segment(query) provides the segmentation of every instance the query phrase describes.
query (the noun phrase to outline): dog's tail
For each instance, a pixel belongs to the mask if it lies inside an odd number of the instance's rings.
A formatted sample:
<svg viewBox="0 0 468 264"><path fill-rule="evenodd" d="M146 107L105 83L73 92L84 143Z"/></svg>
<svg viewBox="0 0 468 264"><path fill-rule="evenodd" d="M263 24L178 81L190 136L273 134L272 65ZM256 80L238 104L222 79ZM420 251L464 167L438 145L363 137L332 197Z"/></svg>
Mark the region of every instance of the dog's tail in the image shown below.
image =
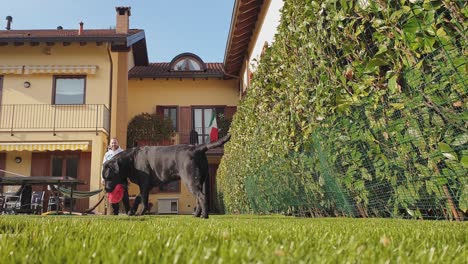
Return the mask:
<svg viewBox="0 0 468 264"><path fill-rule="evenodd" d="M200 145L196 146L195 151L198 152L205 152L210 149L222 146L223 145L228 141L230 140L230 134L227 134L227 135L220 139L216 141L211 143L207 143Z"/></svg>

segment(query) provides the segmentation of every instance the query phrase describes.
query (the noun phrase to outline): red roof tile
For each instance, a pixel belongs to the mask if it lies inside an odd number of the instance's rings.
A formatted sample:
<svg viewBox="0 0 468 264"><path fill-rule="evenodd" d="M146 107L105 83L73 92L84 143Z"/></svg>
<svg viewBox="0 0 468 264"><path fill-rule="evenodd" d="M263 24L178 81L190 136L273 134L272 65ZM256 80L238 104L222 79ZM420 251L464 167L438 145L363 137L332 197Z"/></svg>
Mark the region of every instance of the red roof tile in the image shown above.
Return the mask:
<svg viewBox="0 0 468 264"><path fill-rule="evenodd" d="M151 63L147 66L136 66L132 68L129 72L129 78L210 78L208 77L220 78L224 77L223 63L206 63L207 71L170 71L169 62L165 62L163 63Z"/></svg>

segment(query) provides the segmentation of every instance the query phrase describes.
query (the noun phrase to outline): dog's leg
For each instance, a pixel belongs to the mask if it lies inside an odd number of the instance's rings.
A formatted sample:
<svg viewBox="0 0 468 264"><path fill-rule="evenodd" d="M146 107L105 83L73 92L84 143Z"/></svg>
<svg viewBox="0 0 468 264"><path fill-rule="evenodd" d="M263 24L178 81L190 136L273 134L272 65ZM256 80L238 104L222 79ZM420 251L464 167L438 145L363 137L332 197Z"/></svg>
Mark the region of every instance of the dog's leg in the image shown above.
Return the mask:
<svg viewBox="0 0 468 264"><path fill-rule="evenodd" d="M202 186L199 184L195 184L195 186L192 186L191 190L195 197L197 202L197 207L195 211L194 216L197 217L208 218L207 202L205 194L203 193Z"/></svg>
<svg viewBox="0 0 468 264"><path fill-rule="evenodd" d="M201 213L201 207L200 202L198 197L196 195L196 206L195 211L193 215L196 217L200 217Z"/></svg>
<svg viewBox="0 0 468 264"><path fill-rule="evenodd" d="M148 212L149 206L149 190L146 190L142 191L140 195L141 195L141 199L143 207L141 213L138 215L143 215Z"/></svg>
<svg viewBox="0 0 468 264"><path fill-rule="evenodd" d="M141 203L141 194L138 194L135 198L134 202L132 206L132 207L128 213L128 215L133 216L131 215L135 215L136 212L140 203Z"/></svg>
<svg viewBox="0 0 468 264"><path fill-rule="evenodd" d="M205 194L201 191L200 192L198 195L199 204L201 205L201 216L199 216L206 219L208 218L207 201Z"/></svg>

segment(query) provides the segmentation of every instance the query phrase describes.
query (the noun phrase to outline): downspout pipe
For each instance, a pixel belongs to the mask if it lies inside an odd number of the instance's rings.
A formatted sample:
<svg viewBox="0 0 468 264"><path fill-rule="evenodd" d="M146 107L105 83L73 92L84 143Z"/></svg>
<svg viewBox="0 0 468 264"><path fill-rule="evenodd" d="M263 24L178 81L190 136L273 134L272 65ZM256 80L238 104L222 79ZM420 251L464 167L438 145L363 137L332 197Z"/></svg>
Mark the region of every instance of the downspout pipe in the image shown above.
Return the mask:
<svg viewBox="0 0 468 264"><path fill-rule="evenodd" d="M110 76L109 83L109 130L108 145L110 142L111 136L111 132L112 112L112 104L113 78L113 61L111 55L111 47L109 43L107 43L107 52L110 64L110 69L109 76Z"/></svg>

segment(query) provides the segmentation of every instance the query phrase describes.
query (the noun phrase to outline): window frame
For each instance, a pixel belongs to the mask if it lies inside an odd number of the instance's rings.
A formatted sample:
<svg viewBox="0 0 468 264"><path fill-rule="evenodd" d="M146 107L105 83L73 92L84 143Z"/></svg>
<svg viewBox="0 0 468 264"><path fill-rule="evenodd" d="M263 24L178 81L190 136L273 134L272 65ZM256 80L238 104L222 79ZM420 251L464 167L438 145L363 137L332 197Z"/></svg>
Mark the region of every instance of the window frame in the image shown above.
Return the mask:
<svg viewBox="0 0 468 264"><path fill-rule="evenodd" d="M167 109L175 109L176 113L176 118L175 122L176 126L174 130L175 133L178 133L179 129L179 107L176 105L158 105L157 108L159 108L163 117L166 118L164 114L164 110Z"/></svg>
<svg viewBox="0 0 468 264"><path fill-rule="evenodd" d="M217 117L218 119L218 115L221 113L223 113L224 114L226 109L226 105L218 105L208 106L204 105L206 106L192 106L191 109L192 124L191 125L192 129L196 131L195 126L195 110L197 109L201 109L202 111L202 124L206 123L205 122L205 117L204 110L207 109L215 109ZM202 131L204 131L205 133L200 134L197 136L202 137L202 139L206 138L206 136L210 136L209 131L207 134L204 127L202 127ZM210 143L208 142L201 142L199 139L199 144ZM218 113L218 110L222 110L220 111Z"/></svg>
<svg viewBox="0 0 468 264"><path fill-rule="evenodd" d="M173 67L171 70L172 71L192 72L196 72L203 71L203 66L201 62L191 57L187 56L188 57L183 57L174 62ZM190 68L189 61L193 61L194 62L198 65L199 69L197 70L191 70ZM176 67L179 62L184 62L185 69L177 69Z"/></svg>
<svg viewBox="0 0 468 264"><path fill-rule="evenodd" d="M73 177L70 175L66 175L68 165L67 161L70 159L74 159L78 161L77 167L76 170L76 178L80 177L79 176L79 173L80 157L79 153L68 152L62 153L57 153L55 152L50 155L50 173L52 176L54 167L53 168L55 158L60 159L62 163L61 168L61 175L58 176L66 176Z"/></svg>
<svg viewBox="0 0 468 264"><path fill-rule="evenodd" d="M202 72L207 71L207 66L205 62L198 56L192 53L186 52L188 53L182 53L173 58L171 62L169 64L169 71L172 72ZM189 70L191 69L184 70L180 70L175 67L178 63L182 61L186 61L187 60L192 60L198 64L200 68L200 70Z"/></svg>
<svg viewBox="0 0 468 264"><path fill-rule="evenodd" d="M86 103L87 80L87 76L85 75L54 75L53 78L52 100L52 105L85 105ZM57 79L82 79L84 80L83 89L83 103L69 104L57 104L56 101L57 80Z"/></svg>

